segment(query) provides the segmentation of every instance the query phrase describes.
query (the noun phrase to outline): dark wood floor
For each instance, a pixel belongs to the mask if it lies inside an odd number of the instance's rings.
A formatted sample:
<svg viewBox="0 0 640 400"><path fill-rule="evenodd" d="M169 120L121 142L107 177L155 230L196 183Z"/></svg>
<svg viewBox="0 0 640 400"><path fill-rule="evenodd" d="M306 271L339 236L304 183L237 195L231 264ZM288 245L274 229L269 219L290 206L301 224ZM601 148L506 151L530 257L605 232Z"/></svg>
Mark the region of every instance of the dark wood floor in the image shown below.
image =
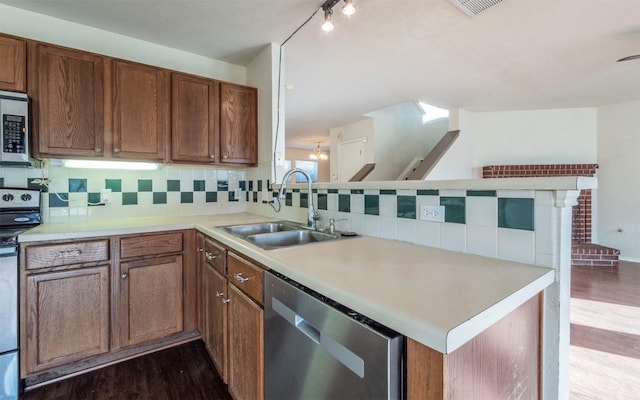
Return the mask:
<svg viewBox="0 0 640 400"><path fill-rule="evenodd" d="M22 396L20 400L91 400L114 399L192 400L205 399L225 400L231 399L226 387L215 370L201 341L195 341L183 345L106 367L28 391Z"/></svg>
<svg viewBox="0 0 640 400"><path fill-rule="evenodd" d="M638 400L640 391L640 264L621 261L618 268L572 267L571 314L570 387L572 400L622 399Z"/></svg>

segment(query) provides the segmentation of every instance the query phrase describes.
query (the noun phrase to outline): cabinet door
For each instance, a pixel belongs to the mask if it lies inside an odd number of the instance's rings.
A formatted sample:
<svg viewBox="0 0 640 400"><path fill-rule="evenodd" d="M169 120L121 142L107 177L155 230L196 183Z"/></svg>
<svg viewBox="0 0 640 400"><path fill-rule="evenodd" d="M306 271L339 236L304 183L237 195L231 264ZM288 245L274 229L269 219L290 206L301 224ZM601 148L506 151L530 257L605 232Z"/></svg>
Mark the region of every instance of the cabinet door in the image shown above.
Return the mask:
<svg viewBox="0 0 640 400"><path fill-rule="evenodd" d="M26 91L26 41L21 39L3 35L0 35L0 90L6 90L24 92Z"/></svg>
<svg viewBox="0 0 640 400"><path fill-rule="evenodd" d="M172 138L171 157L172 161L199 162L213 163L218 160L219 123L219 83L213 80L200 78L188 75L173 73L172 78Z"/></svg>
<svg viewBox="0 0 640 400"><path fill-rule="evenodd" d="M203 274L205 283L204 302L205 313L204 318L204 340L206 347L217 370L223 381L227 383L227 306L226 302L227 296L227 279L207 263L204 264Z"/></svg>
<svg viewBox="0 0 640 400"><path fill-rule="evenodd" d="M197 233L196 236L196 255L195 253L197 284L196 288L197 292L197 327L205 341L205 331L204 327L205 325L205 296L204 291L206 287L206 282L204 274L204 247L205 239L203 233Z"/></svg>
<svg viewBox="0 0 640 400"><path fill-rule="evenodd" d="M183 269L182 256L177 255L120 263L120 310L121 342L123 346L136 344L163 337L183 331Z"/></svg>
<svg viewBox="0 0 640 400"><path fill-rule="evenodd" d="M26 281L26 335L26 350L23 355L26 372L30 373L104 353L109 352L109 266L85 268L27 276Z"/></svg>
<svg viewBox="0 0 640 400"><path fill-rule="evenodd" d="M112 91L111 97L113 128L113 156L119 158L164 161L168 132L170 112L169 107L169 89L168 72L160 68L119 60L113 60L111 66Z"/></svg>
<svg viewBox="0 0 640 400"><path fill-rule="evenodd" d="M229 283L228 288L229 301L228 306L228 329L229 335L228 360L228 389L233 398L239 400L262 399L264 386L263 373L263 309L252 301L233 285Z"/></svg>
<svg viewBox="0 0 640 400"><path fill-rule="evenodd" d="M30 41L29 82L29 93L32 98L35 131L33 137L37 145L33 147L38 156L102 156L104 139L103 80L104 68L103 57L88 53Z"/></svg>
<svg viewBox="0 0 640 400"><path fill-rule="evenodd" d="M220 143L222 163L256 165L257 159L257 89L226 83L221 83L220 88L221 103L220 128Z"/></svg>

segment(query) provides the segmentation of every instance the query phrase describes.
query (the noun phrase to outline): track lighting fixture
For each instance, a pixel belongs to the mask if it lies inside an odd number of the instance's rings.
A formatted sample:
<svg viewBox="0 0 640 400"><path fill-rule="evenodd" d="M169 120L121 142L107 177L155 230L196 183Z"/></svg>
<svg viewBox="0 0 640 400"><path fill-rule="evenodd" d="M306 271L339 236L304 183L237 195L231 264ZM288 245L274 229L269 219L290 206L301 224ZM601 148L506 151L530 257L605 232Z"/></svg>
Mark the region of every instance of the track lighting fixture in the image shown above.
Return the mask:
<svg viewBox="0 0 640 400"><path fill-rule="evenodd" d="M324 12L324 21L321 27L326 32L332 31L334 27L331 20L333 12L333 8L336 4L340 2L341 0L326 0L321 7ZM350 16L354 14L356 10L353 4L353 0L343 0L344 4L342 8L342 11L345 15Z"/></svg>

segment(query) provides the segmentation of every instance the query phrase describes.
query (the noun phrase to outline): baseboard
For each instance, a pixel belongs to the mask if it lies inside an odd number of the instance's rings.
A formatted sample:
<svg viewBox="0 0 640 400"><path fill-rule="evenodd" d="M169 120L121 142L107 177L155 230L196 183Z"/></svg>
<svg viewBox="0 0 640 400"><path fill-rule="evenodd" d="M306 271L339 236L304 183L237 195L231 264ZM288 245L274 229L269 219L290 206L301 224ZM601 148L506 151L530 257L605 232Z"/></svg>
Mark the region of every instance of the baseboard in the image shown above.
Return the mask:
<svg viewBox="0 0 640 400"><path fill-rule="evenodd" d="M640 263L640 258L628 257L619 256L619 260L631 262L638 263Z"/></svg>

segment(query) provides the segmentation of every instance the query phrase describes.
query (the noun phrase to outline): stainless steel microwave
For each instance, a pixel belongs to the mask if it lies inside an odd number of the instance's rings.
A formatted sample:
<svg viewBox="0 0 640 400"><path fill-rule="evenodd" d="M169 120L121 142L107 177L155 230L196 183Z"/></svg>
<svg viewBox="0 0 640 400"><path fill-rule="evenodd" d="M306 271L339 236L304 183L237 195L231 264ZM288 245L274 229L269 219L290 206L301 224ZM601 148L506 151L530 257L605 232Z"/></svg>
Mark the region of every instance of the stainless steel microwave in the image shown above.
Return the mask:
<svg viewBox="0 0 640 400"><path fill-rule="evenodd" d="M27 95L23 93L0 91L0 115L1 119L0 132L0 164L26 165L30 165L29 158L29 100Z"/></svg>

